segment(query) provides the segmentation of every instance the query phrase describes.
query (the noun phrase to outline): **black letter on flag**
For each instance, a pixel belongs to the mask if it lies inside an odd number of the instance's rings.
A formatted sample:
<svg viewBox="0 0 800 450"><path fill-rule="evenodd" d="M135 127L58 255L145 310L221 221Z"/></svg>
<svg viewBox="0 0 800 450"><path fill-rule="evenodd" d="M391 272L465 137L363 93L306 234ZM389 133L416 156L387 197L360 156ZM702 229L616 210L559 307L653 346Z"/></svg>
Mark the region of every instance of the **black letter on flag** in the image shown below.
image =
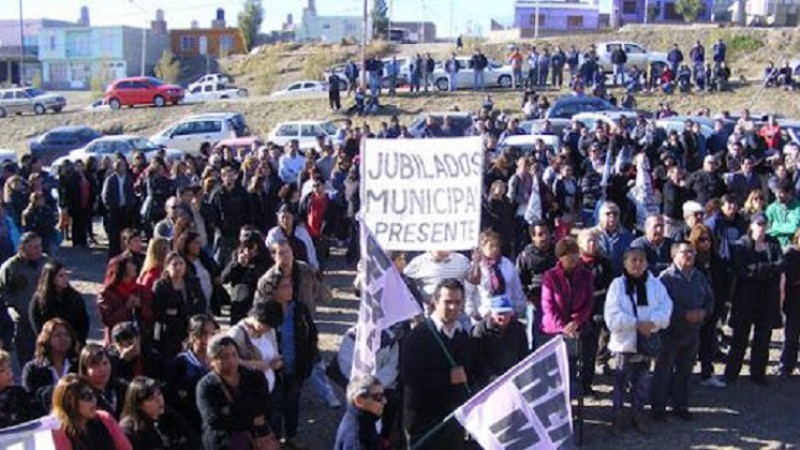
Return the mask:
<svg viewBox="0 0 800 450"><path fill-rule="evenodd" d="M539 443L540 440L534 428L530 426L525 414L519 410L513 410L512 412L490 426L490 430L500 442L506 450L525 450L530 448Z"/></svg>

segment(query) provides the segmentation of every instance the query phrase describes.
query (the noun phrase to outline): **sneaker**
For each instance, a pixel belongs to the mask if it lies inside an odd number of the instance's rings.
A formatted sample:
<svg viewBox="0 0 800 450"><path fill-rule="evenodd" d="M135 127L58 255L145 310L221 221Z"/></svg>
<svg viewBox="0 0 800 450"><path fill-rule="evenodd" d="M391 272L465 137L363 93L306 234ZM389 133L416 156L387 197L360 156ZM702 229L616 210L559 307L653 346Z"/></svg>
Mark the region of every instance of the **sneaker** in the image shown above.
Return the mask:
<svg viewBox="0 0 800 450"><path fill-rule="evenodd" d="M672 414L681 419L688 422L689 421L693 420L693 415L688 409L682 408L680 409L676 409L672 411Z"/></svg>
<svg viewBox="0 0 800 450"><path fill-rule="evenodd" d="M710 387L719 389L723 389L727 387L727 383L720 378L715 376L711 376L711 377L701 380L700 384L705 387Z"/></svg>

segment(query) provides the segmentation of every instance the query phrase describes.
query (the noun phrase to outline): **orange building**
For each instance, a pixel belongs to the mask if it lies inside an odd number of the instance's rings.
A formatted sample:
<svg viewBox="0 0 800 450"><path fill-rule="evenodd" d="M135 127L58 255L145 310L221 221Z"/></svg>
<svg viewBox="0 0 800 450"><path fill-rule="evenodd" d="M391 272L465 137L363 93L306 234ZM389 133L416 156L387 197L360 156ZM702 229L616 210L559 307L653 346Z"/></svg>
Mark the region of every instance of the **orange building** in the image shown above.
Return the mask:
<svg viewBox="0 0 800 450"><path fill-rule="evenodd" d="M239 29L226 26L224 12L220 7L217 11L216 19L212 21L212 28L198 28L196 20L192 24L192 29L176 29L170 30L170 38L171 48L174 54L179 57L195 57L207 54L212 57L221 57L233 54L242 54L246 52L243 38Z"/></svg>

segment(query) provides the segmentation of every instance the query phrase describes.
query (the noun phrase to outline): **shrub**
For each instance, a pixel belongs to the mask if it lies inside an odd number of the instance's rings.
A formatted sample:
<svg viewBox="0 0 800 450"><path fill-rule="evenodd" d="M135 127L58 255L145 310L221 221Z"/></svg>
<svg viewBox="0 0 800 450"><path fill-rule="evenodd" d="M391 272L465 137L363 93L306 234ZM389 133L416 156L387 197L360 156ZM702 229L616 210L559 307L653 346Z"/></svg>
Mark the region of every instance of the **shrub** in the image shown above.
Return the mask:
<svg viewBox="0 0 800 450"><path fill-rule="evenodd" d="M764 46L764 42L756 37L747 35L738 34L732 37L728 43L729 50L733 53L749 53L754 52L760 49Z"/></svg>

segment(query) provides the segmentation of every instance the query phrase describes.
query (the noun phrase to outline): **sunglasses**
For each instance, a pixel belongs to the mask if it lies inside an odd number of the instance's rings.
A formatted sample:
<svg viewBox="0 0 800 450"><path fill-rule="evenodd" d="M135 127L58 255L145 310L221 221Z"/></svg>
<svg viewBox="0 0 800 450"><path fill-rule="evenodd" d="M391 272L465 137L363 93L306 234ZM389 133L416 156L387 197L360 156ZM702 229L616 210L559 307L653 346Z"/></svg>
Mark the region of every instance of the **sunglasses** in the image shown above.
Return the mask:
<svg viewBox="0 0 800 450"><path fill-rule="evenodd" d="M78 396L78 398L82 401L91 402L95 402L97 399L95 392L91 389L82 389Z"/></svg>
<svg viewBox="0 0 800 450"><path fill-rule="evenodd" d="M382 392L380 393L376 393L367 395L366 397L371 399L377 402L385 402L387 399L386 394Z"/></svg>

